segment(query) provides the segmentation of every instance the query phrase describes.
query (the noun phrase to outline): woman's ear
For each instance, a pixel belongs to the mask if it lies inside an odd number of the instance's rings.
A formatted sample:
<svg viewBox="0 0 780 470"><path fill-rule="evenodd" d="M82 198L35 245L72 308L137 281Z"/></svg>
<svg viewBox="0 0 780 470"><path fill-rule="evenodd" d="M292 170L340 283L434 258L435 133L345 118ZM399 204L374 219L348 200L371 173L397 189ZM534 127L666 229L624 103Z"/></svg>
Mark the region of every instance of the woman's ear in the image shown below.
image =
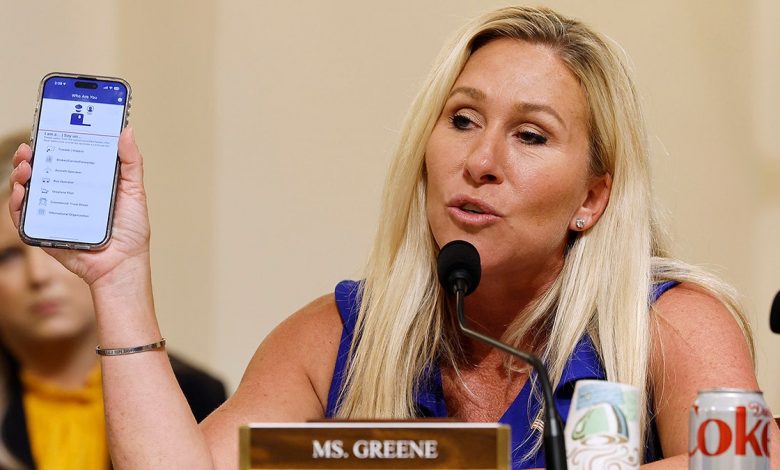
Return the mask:
<svg viewBox="0 0 780 470"><path fill-rule="evenodd" d="M591 178L590 184L585 198L582 204L575 212L569 225L569 230L580 232L587 230L595 224L604 212L608 204L611 191L612 177L608 172L603 175Z"/></svg>

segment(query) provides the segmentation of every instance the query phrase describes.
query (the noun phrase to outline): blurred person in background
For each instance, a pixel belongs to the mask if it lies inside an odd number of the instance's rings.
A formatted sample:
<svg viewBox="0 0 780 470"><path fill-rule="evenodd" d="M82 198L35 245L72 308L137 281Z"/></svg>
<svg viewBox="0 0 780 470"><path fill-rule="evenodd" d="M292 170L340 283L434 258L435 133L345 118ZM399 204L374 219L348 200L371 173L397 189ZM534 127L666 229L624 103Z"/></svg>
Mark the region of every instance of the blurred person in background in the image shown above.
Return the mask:
<svg viewBox="0 0 780 470"><path fill-rule="evenodd" d="M0 217L0 469L61 469L102 470L110 467L104 413L100 365L94 349L98 342L95 315L89 286L42 250L22 243L6 211ZM221 381L171 356L175 374L190 407L197 420L201 421L226 399L225 388ZM0 173L6 180L11 170L11 158L20 141L27 141L29 133L18 132L0 141ZM0 195L1 204L7 204L9 193L7 185L1 185Z"/></svg>

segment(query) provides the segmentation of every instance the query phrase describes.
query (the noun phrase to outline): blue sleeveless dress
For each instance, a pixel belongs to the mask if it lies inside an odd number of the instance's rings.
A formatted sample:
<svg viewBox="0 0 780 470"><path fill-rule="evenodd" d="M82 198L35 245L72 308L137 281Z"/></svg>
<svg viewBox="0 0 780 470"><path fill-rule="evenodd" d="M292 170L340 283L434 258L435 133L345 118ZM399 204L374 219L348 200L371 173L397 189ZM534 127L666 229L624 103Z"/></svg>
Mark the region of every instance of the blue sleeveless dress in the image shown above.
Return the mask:
<svg viewBox="0 0 780 470"><path fill-rule="evenodd" d="M531 468L544 468L544 453L541 448L531 459L523 458L532 450L536 438L531 429L531 425L540 407L537 397L531 391L529 379L498 422L511 425L512 445L512 470ZM359 307L360 283L353 281L342 281L335 287L335 299L343 324L343 328L326 410L326 417L333 417L337 410L339 394L345 377L350 348L354 334ZM578 342L563 371L561 381L553 393L557 409L565 424L568 415L576 381L585 379L606 380L606 374L591 339L586 334ZM438 364L433 364L427 379L420 384L416 394L416 402L419 418L444 418L448 416L442 383L441 373ZM660 447L653 422L648 438L646 461L650 462L661 458ZM666 291L679 284L675 281L667 281L654 286L651 295L651 302L655 302Z"/></svg>

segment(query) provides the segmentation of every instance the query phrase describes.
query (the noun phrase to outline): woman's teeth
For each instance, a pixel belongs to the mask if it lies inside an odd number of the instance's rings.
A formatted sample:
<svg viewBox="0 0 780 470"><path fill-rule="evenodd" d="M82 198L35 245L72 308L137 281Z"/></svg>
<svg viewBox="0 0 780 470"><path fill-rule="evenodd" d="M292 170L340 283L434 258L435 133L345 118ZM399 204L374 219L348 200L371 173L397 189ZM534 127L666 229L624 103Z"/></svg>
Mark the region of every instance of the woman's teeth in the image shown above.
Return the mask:
<svg viewBox="0 0 780 470"><path fill-rule="evenodd" d="M467 204L463 206L462 205L461 209L467 212L479 214L483 214L484 212L478 207L471 204Z"/></svg>

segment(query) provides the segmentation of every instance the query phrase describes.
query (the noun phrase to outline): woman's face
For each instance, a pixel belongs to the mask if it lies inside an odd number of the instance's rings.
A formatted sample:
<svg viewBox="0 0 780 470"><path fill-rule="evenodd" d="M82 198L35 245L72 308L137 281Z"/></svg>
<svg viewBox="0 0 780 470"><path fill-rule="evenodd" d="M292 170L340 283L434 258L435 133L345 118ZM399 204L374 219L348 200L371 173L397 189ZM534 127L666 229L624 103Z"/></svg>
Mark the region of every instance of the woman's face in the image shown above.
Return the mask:
<svg viewBox="0 0 780 470"><path fill-rule="evenodd" d="M427 214L433 234L439 246L456 239L464 239L474 244L481 254L483 270L503 273L520 272L535 276L548 270L558 271L562 264L568 230L578 230L575 219L584 218L586 230L594 224L606 205L610 181L608 175L597 178L589 174L589 146L587 101L578 81L550 47L511 39L499 39L486 44L473 54L455 83L427 144L425 161L427 173Z"/></svg>
<svg viewBox="0 0 780 470"><path fill-rule="evenodd" d="M94 311L90 291L85 283L40 249L23 244L6 211L0 217L0 338L7 343L23 342L39 343L43 341L71 340L93 333L95 328ZM0 198L0 205L8 205L7 196Z"/></svg>

